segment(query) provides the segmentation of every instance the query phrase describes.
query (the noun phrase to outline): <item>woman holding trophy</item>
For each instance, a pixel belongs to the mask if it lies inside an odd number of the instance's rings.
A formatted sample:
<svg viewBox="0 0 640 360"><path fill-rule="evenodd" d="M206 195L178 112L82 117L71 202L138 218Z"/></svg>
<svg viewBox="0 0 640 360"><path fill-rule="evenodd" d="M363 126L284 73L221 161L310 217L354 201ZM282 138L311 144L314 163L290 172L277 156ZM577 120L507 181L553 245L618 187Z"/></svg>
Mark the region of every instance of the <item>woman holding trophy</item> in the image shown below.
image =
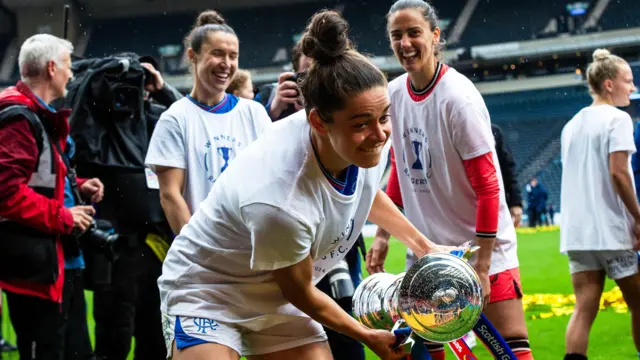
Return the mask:
<svg viewBox="0 0 640 360"><path fill-rule="evenodd" d="M439 60L443 44L435 8L423 0L398 0L388 12L388 33L393 51L407 73L393 80L389 85L391 120L393 124L393 148L395 152L387 191L396 204L403 207L408 218L420 231L437 244L459 246L471 241L480 248L472 262L480 280L485 298L484 313L504 338L518 359L532 359L524 316L516 247L516 234L504 196L488 111L480 94L468 79ZM371 272L381 272L388 247L389 234L383 229L378 229L375 241L367 256L367 269ZM440 345L429 346L433 360L444 359L444 348ZM416 258L414 254L408 254L407 269Z"/></svg>
<svg viewBox="0 0 640 360"><path fill-rule="evenodd" d="M164 262L163 273L159 280L166 345L170 356L175 360L208 359L238 360L242 355L250 359L332 359L322 324L364 343L383 359L399 359L404 353L395 347L396 337L388 331L367 329L345 312L329 297L314 286L351 248L367 219L386 229L420 256L449 248L435 246L412 226L379 187L390 145L389 97L385 75L365 57L352 49L347 36L348 23L335 12L323 11L313 17L301 41L303 53L314 61L300 85L306 108L272 125L234 160L213 185L211 191L173 243Z"/></svg>

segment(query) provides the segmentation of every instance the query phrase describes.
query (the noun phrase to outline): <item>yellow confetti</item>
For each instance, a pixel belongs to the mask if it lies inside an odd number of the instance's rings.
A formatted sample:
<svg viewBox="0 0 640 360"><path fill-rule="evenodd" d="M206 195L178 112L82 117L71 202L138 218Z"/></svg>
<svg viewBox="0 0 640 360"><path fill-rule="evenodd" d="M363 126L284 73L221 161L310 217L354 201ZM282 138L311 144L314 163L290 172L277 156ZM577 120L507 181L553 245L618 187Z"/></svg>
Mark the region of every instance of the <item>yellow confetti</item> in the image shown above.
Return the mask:
<svg viewBox="0 0 640 360"><path fill-rule="evenodd" d="M516 232L520 234L534 234L540 232L550 232L559 231L559 226L557 225L552 225L548 226L538 226L534 228L528 227L522 227L516 228Z"/></svg>
<svg viewBox="0 0 640 360"><path fill-rule="evenodd" d="M532 294L523 296L523 304L524 310L533 313L529 318L533 320L540 319L544 319L556 316L564 316L572 314L575 306L575 295L549 294ZM627 305L623 298L620 288L616 287L611 290L602 294L600 305L600 309L603 310L610 308L617 313L627 313L628 309Z"/></svg>

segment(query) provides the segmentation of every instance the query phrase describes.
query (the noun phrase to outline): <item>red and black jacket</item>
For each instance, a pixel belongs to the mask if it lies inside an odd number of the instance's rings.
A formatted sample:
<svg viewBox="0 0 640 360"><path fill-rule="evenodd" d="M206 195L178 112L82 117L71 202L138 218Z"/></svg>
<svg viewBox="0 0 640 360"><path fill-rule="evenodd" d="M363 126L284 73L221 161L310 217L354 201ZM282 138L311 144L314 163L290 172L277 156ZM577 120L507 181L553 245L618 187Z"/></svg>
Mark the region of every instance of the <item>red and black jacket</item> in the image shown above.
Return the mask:
<svg viewBox="0 0 640 360"><path fill-rule="evenodd" d="M73 228L73 218L71 212L63 206L66 168L58 152L53 145L56 141L64 150L69 130L67 119L70 114L69 110L52 111L39 101L35 94L22 82L18 82L16 86L7 88L0 93L0 109L13 105L24 105L36 114L47 129L47 143L50 147L47 160L45 161L30 127L27 119L18 119L4 125L0 131L0 216L2 220L17 223L24 227L48 234L54 235L57 258L58 276L53 284L34 283L26 281L0 281L0 287L9 291L21 294L36 296L56 302L61 302L64 277L64 259L63 250L59 235L70 234ZM50 173L50 180L36 181L39 170L48 161L49 169L54 168L54 173Z"/></svg>

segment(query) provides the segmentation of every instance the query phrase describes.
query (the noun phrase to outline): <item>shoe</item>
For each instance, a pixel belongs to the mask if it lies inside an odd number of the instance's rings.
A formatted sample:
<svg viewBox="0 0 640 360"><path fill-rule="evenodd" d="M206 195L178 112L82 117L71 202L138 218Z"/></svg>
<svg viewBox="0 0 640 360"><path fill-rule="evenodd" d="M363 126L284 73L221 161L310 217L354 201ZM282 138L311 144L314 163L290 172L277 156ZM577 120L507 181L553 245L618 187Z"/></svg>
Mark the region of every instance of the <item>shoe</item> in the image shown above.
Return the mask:
<svg viewBox="0 0 640 360"><path fill-rule="evenodd" d="M0 352L10 352L19 350L17 348L17 347L7 342L3 339L0 339Z"/></svg>

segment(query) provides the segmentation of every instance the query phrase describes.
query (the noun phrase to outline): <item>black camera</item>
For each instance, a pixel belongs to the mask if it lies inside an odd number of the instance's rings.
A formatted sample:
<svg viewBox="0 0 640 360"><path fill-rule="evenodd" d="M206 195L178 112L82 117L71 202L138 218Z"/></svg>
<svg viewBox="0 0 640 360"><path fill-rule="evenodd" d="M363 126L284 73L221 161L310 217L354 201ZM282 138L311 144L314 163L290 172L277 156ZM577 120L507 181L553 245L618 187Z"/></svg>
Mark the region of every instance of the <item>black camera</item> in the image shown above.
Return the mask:
<svg viewBox="0 0 640 360"><path fill-rule="evenodd" d="M285 81L291 81L297 83L299 78L299 73L295 73L294 75L285 79Z"/></svg>
<svg viewBox="0 0 640 360"><path fill-rule="evenodd" d="M303 100L301 94L301 92L299 86L301 80L303 80L306 74L306 71L302 72L300 72L296 73L292 76L284 80L287 81L291 81L297 84L298 85L296 97L298 97L298 104L299 106L303 106ZM283 117L289 116L297 111L296 108L295 104L290 104L284 112L282 116Z"/></svg>
<svg viewBox="0 0 640 360"><path fill-rule="evenodd" d="M102 254L110 261L115 261L120 255L123 249L123 241L119 241L120 235L116 233L114 228L110 222L105 220L98 220L92 219L91 225L84 232L74 231L73 235L75 238L78 248L88 252L96 252Z"/></svg>

